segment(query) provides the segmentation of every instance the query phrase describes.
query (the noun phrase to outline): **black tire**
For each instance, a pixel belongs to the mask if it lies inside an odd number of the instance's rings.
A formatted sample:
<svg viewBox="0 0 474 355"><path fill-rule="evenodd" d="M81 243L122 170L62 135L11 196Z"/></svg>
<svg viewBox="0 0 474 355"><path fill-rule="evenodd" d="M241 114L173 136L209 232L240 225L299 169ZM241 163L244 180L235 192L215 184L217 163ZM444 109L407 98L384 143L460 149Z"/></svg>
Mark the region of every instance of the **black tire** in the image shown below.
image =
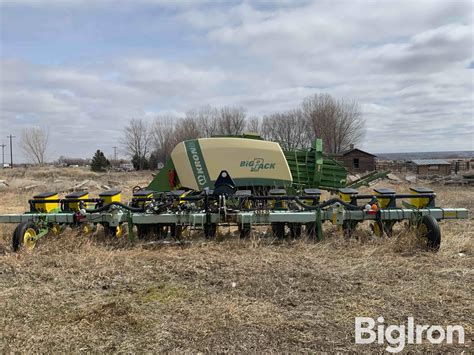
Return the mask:
<svg viewBox="0 0 474 355"><path fill-rule="evenodd" d="M211 239L215 238L217 233L217 225L215 224L205 224L204 227L204 233L206 238Z"/></svg>
<svg viewBox="0 0 474 355"><path fill-rule="evenodd" d="M426 238L426 245L428 249L434 251L438 251L440 247L441 241L441 233L440 228L438 223L434 217L429 215L422 216L422 218L418 228L420 236L424 239Z"/></svg>
<svg viewBox="0 0 474 355"><path fill-rule="evenodd" d="M168 225L155 225L153 229L154 235L160 239L165 239L168 235Z"/></svg>
<svg viewBox="0 0 474 355"><path fill-rule="evenodd" d="M280 240L285 238L285 223L277 222L279 223L272 223L271 228L272 226L272 231L275 238L280 239Z"/></svg>
<svg viewBox="0 0 474 355"><path fill-rule="evenodd" d="M107 224L107 225L104 226L104 227L106 231L107 235L109 235L113 237L117 236L116 235L117 227L114 227Z"/></svg>
<svg viewBox="0 0 474 355"><path fill-rule="evenodd" d="M178 240L181 239L182 235L182 231L183 229L181 225L174 225L174 224L170 226L170 231L171 237L172 237Z"/></svg>
<svg viewBox="0 0 474 355"><path fill-rule="evenodd" d="M393 235L393 228L396 222L397 221L388 221L384 223L384 231L387 236L387 237L391 238Z"/></svg>
<svg viewBox="0 0 474 355"><path fill-rule="evenodd" d="M39 231L36 225L32 222L21 222L15 229L12 238L12 247L14 252L16 252L20 250L23 244L24 236L24 235L27 230L27 229L32 228L38 233Z"/></svg>
<svg viewBox="0 0 474 355"><path fill-rule="evenodd" d="M145 225L136 225L137 229L137 235L138 239L144 239L148 238L150 233L150 229L149 226Z"/></svg>
<svg viewBox="0 0 474 355"><path fill-rule="evenodd" d="M250 237L251 233L251 227L246 225L242 226L244 227L239 226L240 239L248 239Z"/></svg>
<svg viewBox="0 0 474 355"><path fill-rule="evenodd" d="M297 239L301 237L302 231L302 225L297 223L292 223L290 224L289 225L291 238L293 239Z"/></svg>

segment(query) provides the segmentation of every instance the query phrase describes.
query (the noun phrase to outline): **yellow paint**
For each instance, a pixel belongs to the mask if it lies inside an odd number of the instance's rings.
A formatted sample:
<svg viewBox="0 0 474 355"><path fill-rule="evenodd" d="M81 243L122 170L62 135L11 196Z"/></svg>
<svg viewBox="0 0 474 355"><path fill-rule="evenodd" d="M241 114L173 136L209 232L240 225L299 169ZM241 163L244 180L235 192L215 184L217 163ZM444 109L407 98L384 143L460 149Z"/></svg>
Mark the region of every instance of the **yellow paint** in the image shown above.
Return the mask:
<svg viewBox="0 0 474 355"><path fill-rule="evenodd" d="M339 191L338 194L341 199L345 202L350 203L351 201L351 196L352 198L353 194L346 194Z"/></svg>
<svg viewBox="0 0 474 355"><path fill-rule="evenodd" d="M420 209L423 208L427 207L429 203L429 198L415 198L411 199L411 204ZM411 193L415 195L419 194L418 192L411 190Z"/></svg>
<svg viewBox="0 0 474 355"><path fill-rule="evenodd" d="M137 206L141 207L142 209L145 205L146 206L152 202L151 200L145 200L153 197L153 192L148 193L150 194L145 195L135 196L135 195L133 196L136 201L137 199ZM139 201L142 200L144 201Z"/></svg>
<svg viewBox="0 0 474 355"><path fill-rule="evenodd" d="M116 228L116 236L120 238L121 237L123 236L123 228L121 224L119 224Z"/></svg>
<svg viewBox="0 0 474 355"><path fill-rule="evenodd" d="M43 202L41 203L34 203L35 207L36 210L43 213L48 213L59 208L59 203L57 202ZM58 200L58 194L54 194L52 195L44 198L40 197L35 197L34 200Z"/></svg>
<svg viewBox="0 0 474 355"><path fill-rule="evenodd" d="M380 208L382 209L386 208L389 204L390 202L390 198L384 198L382 194L377 194L376 196L379 203Z"/></svg>
<svg viewBox="0 0 474 355"><path fill-rule="evenodd" d="M71 211L78 212L80 209L80 202L71 202L67 204L69 205L68 206ZM89 198L89 194L87 193L82 196L73 198L69 198L71 199L78 200L84 200ZM84 208L88 208L88 203L86 202L83 203ZM65 199L68 200L68 198Z"/></svg>
<svg viewBox="0 0 474 355"><path fill-rule="evenodd" d="M25 232L23 236L23 244L26 249L31 250L35 247L36 243L36 240L34 239L36 236L37 235L35 229L31 228L28 228Z"/></svg>
<svg viewBox="0 0 474 355"><path fill-rule="evenodd" d="M381 237L382 237L383 234L380 228L379 223L375 222L373 225L373 231L376 236Z"/></svg>
<svg viewBox="0 0 474 355"><path fill-rule="evenodd" d="M82 230L83 234L87 234L86 235L91 233L92 231L92 229L90 225L88 224L84 224L82 228Z"/></svg>
<svg viewBox="0 0 474 355"><path fill-rule="evenodd" d="M113 195L105 195L99 194L99 197L103 200L105 205L107 205L113 202L121 202L121 193L119 192Z"/></svg>
<svg viewBox="0 0 474 355"><path fill-rule="evenodd" d="M62 232L61 227L60 225L55 223L51 226L50 230L54 235L58 235Z"/></svg>

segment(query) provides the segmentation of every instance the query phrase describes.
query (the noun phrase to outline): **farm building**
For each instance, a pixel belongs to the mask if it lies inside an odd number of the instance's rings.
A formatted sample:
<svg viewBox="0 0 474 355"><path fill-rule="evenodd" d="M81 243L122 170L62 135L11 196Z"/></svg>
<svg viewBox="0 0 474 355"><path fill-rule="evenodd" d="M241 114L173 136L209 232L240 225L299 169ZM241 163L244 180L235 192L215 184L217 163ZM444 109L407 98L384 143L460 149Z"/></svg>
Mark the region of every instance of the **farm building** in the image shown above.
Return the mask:
<svg viewBox="0 0 474 355"><path fill-rule="evenodd" d="M341 161L348 170L352 172L363 172L372 171L376 170L376 164L375 160L376 156L370 153L364 151L357 148L351 147L351 149L341 154L341 155L336 158Z"/></svg>
<svg viewBox="0 0 474 355"><path fill-rule="evenodd" d="M451 165L448 161L440 159L422 159L418 160L413 160L408 163L413 170L419 175L450 175L451 171Z"/></svg>

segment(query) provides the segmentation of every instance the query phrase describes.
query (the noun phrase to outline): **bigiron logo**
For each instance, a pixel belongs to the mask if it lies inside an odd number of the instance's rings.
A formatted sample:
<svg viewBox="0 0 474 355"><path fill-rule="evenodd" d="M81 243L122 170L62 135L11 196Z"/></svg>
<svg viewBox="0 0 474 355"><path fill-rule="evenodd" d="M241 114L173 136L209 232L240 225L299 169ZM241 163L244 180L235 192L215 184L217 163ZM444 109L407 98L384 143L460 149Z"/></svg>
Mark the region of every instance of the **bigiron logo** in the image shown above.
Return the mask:
<svg viewBox="0 0 474 355"><path fill-rule="evenodd" d="M260 170L268 170L275 169L275 164L277 163L265 162L263 158L256 158L253 160L245 160L241 161L240 166L241 167L249 167L251 172L257 172Z"/></svg>

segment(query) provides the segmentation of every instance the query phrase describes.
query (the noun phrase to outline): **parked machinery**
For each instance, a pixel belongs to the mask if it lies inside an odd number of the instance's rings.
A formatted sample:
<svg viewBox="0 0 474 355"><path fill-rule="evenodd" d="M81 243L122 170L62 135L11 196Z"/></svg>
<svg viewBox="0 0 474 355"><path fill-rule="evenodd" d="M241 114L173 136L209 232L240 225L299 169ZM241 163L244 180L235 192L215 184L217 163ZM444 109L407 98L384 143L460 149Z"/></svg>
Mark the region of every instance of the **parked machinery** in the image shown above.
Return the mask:
<svg viewBox="0 0 474 355"><path fill-rule="evenodd" d="M408 194L399 194L389 189L377 189L371 194L359 194L357 190L346 187L346 170L336 161L323 154L321 141L317 140L309 150L283 151L277 143L262 140L257 137L219 137L185 141L177 145L171 154L171 159L147 187L134 189L132 200L126 203L121 201L120 191L105 191L96 198L90 198L87 192L76 192L61 198L55 192L36 195L29 202L31 210L23 214L12 214L0 215L0 223L19 223L13 234L12 244L15 251L23 247L31 249L39 239L50 233L60 233L65 227L80 228L86 232L101 226L112 236L121 236L126 229L129 239L140 238L164 238L168 236L180 238L184 229L202 230L206 237L214 238L219 225L236 226L242 238L248 237L256 226L270 226L275 237L281 239L287 236L298 238L304 231L310 239L319 240L323 237L322 226L326 221L339 226L350 237L359 223L369 219L373 233L379 236L392 234L393 227L397 222L406 221L417 229L429 249L438 250L441 243L441 234L438 221L442 219L456 219L467 218L468 210L461 208L438 208L435 203L436 195L431 189L416 187ZM334 194L326 199L322 199L322 189L329 190Z"/></svg>

